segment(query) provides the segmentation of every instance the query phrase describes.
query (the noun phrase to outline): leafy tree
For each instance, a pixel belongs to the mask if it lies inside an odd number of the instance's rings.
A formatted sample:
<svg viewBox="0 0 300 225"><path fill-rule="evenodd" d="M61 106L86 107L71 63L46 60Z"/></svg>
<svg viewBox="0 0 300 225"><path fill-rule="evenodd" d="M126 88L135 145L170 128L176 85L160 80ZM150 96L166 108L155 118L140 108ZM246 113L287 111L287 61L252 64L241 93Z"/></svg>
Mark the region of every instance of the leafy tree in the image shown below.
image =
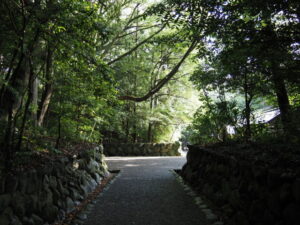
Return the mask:
<svg viewBox="0 0 300 225"><path fill-rule="evenodd" d="M175 1L169 0L158 6L165 19L182 23L184 27L192 28L187 35L192 36L199 35L196 30L202 27L201 39L211 45L217 46L217 53L225 49L240 50L236 55L246 59L250 59L255 66L255 72L263 75L261 79L269 82L274 91L281 114L284 131L287 136L296 136L297 130L292 121L291 109L288 92L286 86L287 82L297 86L299 83L298 75L299 57L298 45L299 39L296 34L299 29L299 5L294 1L285 2L270 0L262 2L252 1L188 1Z"/></svg>

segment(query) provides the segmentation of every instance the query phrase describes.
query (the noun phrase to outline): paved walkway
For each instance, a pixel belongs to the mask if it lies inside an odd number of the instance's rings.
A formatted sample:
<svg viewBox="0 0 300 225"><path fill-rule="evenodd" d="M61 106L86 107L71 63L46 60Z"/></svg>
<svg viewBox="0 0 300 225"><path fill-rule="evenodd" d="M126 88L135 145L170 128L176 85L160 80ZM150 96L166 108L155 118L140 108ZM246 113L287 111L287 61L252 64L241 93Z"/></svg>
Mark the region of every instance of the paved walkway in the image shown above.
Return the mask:
<svg viewBox="0 0 300 225"><path fill-rule="evenodd" d="M108 190L101 194L94 208L88 215L85 225L208 225L205 221L205 217L201 212L190 196L186 194L183 188L177 181L175 177L170 171L172 169L180 169L185 162L185 158L180 157L112 157L107 160L110 170L121 170L121 173L111 185Z"/></svg>

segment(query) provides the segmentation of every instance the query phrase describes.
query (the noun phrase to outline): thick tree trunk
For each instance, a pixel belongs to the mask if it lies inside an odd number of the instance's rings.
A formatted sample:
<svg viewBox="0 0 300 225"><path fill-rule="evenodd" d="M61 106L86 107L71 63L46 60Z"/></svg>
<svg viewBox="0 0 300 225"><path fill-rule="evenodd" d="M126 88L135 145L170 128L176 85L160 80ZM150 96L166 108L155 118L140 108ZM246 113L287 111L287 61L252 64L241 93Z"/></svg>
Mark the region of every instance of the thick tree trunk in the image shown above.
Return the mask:
<svg viewBox="0 0 300 225"><path fill-rule="evenodd" d="M14 136L15 128L14 126L15 122L15 116L18 111L21 104L22 96L26 91L25 90L28 85L29 73L28 68L28 64L25 59L25 55L21 53L18 64L11 76L9 82L8 86L4 88L0 101L0 118L3 123L5 132L3 141L1 139L1 151L3 152L6 164L6 168L9 169L11 165L15 149L12 136Z"/></svg>
<svg viewBox="0 0 300 225"><path fill-rule="evenodd" d="M38 123L37 121L38 126L42 126L43 123L48 109L53 92L52 71L53 73L53 51L48 47L47 55L46 68L45 76L46 80L45 88L44 89L39 107L38 114Z"/></svg>
<svg viewBox="0 0 300 225"><path fill-rule="evenodd" d="M280 112L280 115L283 127L284 132L286 135L290 135L293 131L293 125L291 119L291 109L287 91L285 84L285 82L282 76L278 75L276 71L273 74L273 81L276 94L277 98L277 100Z"/></svg>
<svg viewBox="0 0 300 225"><path fill-rule="evenodd" d="M27 116L29 112L29 107L33 100L33 95L34 95L32 86L33 86L35 78L34 75L33 66L31 61L29 58L29 68L30 68L29 72L30 76L29 75L28 90L28 97L26 102L24 111L22 121L21 127L20 128L18 142L15 151L20 151L23 139L23 136L27 119Z"/></svg>
<svg viewBox="0 0 300 225"><path fill-rule="evenodd" d="M42 126L45 118L45 116L48 110L51 98L53 93L53 89L52 84L46 84L45 89L42 95L42 98L40 104L40 110L38 116L38 126Z"/></svg>
<svg viewBox="0 0 300 225"><path fill-rule="evenodd" d="M0 116L2 119L7 120L11 113L13 118L14 117L20 105L22 96L28 84L29 75L28 68L29 68L24 56L23 53L20 57L19 62L10 79L10 81L6 88L3 91L0 102L0 110L1 108Z"/></svg>
<svg viewBox="0 0 300 225"><path fill-rule="evenodd" d="M0 118L4 124L5 133L4 137L6 138L2 140L1 147L6 161L12 160L14 154L18 148L20 140L20 138L15 148L12 138L15 131L14 123L16 125L15 117L21 105L22 100L24 96L28 90L29 81L29 77L32 70L30 67L30 58L35 48L40 32L39 28L35 33L35 34L31 42L28 43L26 50L23 49L24 45L23 40L20 46L20 53L18 56L18 60L15 67L8 68L12 73L10 77L10 71L6 78L8 82L7 86L1 91L0 108ZM19 133L22 133L22 129L19 129ZM23 31L25 32L25 27L23 27ZM18 136L21 137L21 134Z"/></svg>
<svg viewBox="0 0 300 225"><path fill-rule="evenodd" d="M289 139L293 136L296 135L296 128L292 121L291 107L290 105L288 93L286 87L284 75L282 74L281 73L280 65L282 58L280 59L273 59L273 61L271 61L271 66L270 70L274 87L275 92L276 94L278 106L280 111L280 115L283 128L284 135ZM266 33L269 37L269 43L272 47L273 49L280 50L276 53L283 52L283 53L287 50L282 48L274 30L273 31L271 23L272 22L268 21L268 25L266 28Z"/></svg>

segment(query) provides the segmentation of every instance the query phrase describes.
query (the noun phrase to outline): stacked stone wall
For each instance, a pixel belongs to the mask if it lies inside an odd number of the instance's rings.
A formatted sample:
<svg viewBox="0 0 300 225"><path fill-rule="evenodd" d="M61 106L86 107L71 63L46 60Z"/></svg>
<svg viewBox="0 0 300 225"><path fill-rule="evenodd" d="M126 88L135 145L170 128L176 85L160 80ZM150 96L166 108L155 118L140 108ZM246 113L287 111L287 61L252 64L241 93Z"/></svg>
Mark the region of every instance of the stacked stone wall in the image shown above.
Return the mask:
<svg viewBox="0 0 300 225"><path fill-rule="evenodd" d="M79 203L86 198L88 194L94 190L96 186L100 184L103 178L109 174L104 160L103 149L98 147L90 151L86 151L72 158L63 157L52 163L49 163L40 169L31 169L25 172L5 176L0 179L0 225L41 225L50 224L65 217L66 213L72 212Z"/></svg>
<svg viewBox="0 0 300 225"><path fill-rule="evenodd" d="M295 225L299 224L300 202L300 180L293 171L282 172L271 169L263 165L259 166L250 164L250 162L239 160L231 156L224 155L212 150L206 150L195 146L191 146L187 156L187 162L182 169L181 174L183 178L210 200L227 216L227 223L231 225Z"/></svg>
<svg viewBox="0 0 300 225"><path fill-rule="evenodd" d="M178 151L178 150L180 146L179 142L174 142L176 143L110 143L106 145L105 146L104 151L105 155L112 156L178 156L180 155Z"/></svg>

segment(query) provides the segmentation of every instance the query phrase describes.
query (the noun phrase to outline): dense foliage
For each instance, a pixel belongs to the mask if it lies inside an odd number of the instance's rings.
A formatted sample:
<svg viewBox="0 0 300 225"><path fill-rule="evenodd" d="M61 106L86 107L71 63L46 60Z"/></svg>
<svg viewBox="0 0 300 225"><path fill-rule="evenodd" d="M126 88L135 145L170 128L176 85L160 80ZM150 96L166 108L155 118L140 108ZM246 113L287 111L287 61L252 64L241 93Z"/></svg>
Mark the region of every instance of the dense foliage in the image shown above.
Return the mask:
<svg viewBox="0 0 300 225"><path fill-rule="evenodd" d="M70 142L109 142L113 141L132 142L142 141L146 142L171 141L178 126L190 119L192 115L188 113L194 111L196 105L185 101L195 93L187 76L192 66L184 73L179 68L183 62L182 58L190 43L181 39L182 34L177 34L175 28L168 27L153 13L146 11L150 4L144 1L130 0L102 1L40 0L31 1L5 0L0 2L0 31L0 118L1 128L0 133L1 153L8 167L17 152L50 151L58 152ZM121 100L127 97L133 98L144 95L151 92L142 102ZM167 80L163 79L171 70L172 74Z"/></svg>
<svg viewBox="0 0 300 225"><path fill-rule="evenodd" d="M220 127L234 126L239 137L249 140L259 133L261 137L261 129L256 129L259 125L255 125L256 121L253 117L254 109L271 107L279 109L281 122L275 131L265 130L272 136L280 135L284 139L294 141L299 140L299 85L300 80L299 41L299 4L295 1L284 1L270 0L261 2L248 0L236 1L208 1L204 0L196 1L189 0L185 1L168 0L166 4L156 6L165 19L183 24L191 39L197 39L204 47L199 50L198 57L201 63L191 78L202 92L204 96L204 107L198 110L195 120L188 133L198 136L192 141L204 143L219 140L226 140L225 130ZM235 100L242 95L244 106L236 107L240 104Z"/></svg>
<svg viewBox="0 0 300 225"><path fill-rule="evenodd" d="M193 142L204 143L219 141L225 141L229 138L228 127L234 128L237 136L246 140L262 135L262 126L255 124L254 111L268 107L279 108L281 120L278 126L277 133L292 141L297 141L299 134L298 114L300 102L299 86L299 46L299 5L297 1L271 0L264 1L236 0L225 1L215 0L167 0L163 1L125 0L75 0L3 0L0 4L0 122L1 127L0 134L1 152L8 167L17 152L32 151L59 151L68 143L77 141L94 142L149 142L172 141L176 132L185 124L189 122L199 104L195 97L199 91L201 104L194 117L194 121L185 132Z"/></svg>

